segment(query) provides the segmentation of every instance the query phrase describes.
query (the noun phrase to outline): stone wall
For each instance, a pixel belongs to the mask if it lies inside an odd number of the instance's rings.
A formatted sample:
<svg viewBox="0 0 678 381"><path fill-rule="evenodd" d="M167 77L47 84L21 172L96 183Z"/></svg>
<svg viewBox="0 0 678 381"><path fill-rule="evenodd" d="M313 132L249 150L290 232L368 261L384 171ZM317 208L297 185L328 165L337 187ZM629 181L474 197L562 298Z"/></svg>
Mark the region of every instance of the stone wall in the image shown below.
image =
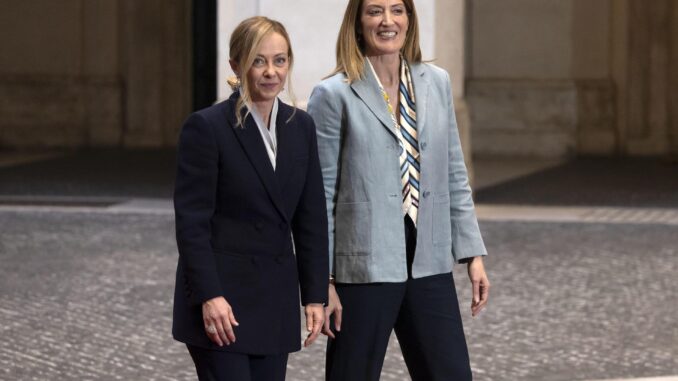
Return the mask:
<svg viewBox="0 0 678 381"><path fill-rule="evenodd" d="M473 152L478 155L501 155L567 157L578 155L655 155L676 154L678 102L674 91L677 81L671 67L677 67L676 38L678 29L677 2L670 0L645 1L639 0L473 0L471 10L470 68L467 82L473 129Z"/></svg>
<svg viewBox="0 0 678 381"><path fill-rule="evenodd" d="M22 1L0 0L0 36L5 54L0 55L0 148L88 147L95 146L155 147L175 144L177 131L190 106L189 0L59 0L38 0Z"/></svg>
<svg viewBox="0 0 678 381"><path fill-rule="evenodd" d="M609 154L615 151L615 101L614 84L609 77L609 28L610 0L587 2L581 0L481 0L471 2L470 74L467 83L473 130L473 152L477 155L505 155L562 158L584 153Z"/></svg>

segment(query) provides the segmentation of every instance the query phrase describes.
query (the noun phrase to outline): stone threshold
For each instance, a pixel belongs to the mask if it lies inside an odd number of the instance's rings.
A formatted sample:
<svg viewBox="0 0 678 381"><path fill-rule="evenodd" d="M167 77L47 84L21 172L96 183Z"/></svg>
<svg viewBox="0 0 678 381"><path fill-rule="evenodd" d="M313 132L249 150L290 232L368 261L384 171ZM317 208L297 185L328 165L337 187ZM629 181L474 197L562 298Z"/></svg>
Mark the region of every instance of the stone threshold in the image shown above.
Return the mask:
<svg viewBox="0 0 678 381"><path fill-rule="evenodd" d="M640 378L614 379L600 380L586 380L589 381L678 381L678 376L664 376L666 377L662 377Z"/></svg>
<svg viewBox="0 0 678 381"><path fill-rule="evenodd" d="M657 224L678 225L678 208L646 208L624 207L586 207L552 206L501 205L477 204L476 211L479 220L490 221L552 222L593 223L651 224Z"/></svg>
<svg viewBox="0 0 678 381"><path fill-rule="evenodd" d="M34 212L77 213L122 214L141 214L174 215L173 203L172 199L148 198L132 198L128 199L118 198L83 197L52 197L30 196L0 196L0 212Z"/></svg>

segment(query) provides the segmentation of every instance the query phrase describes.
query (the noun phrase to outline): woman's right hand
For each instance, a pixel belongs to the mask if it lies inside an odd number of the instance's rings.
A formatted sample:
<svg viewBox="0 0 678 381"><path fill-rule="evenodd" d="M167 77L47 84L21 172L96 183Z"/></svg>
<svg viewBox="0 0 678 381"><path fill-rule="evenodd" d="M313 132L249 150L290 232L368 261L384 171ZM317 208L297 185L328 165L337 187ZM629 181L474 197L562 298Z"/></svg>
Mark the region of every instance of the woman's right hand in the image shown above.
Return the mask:
<svg viewBox="0 0 678 381"><path fill-rule="evenodd" d="M328 295L328 304L325 308L325 321L322 332L327 336L333 339L336 337L330 328L330 318L333 313L334 315L335 330L338 332L340 331L342 318L342 306L338 295L335 289L334 284L329 284Z"/></svg>
<svg viewBox="0 0 678 381"><path fill-rule="evenodd" d="M207 301L202 304L202 311L205 331L210 340L219 346L228 345L235 342L236 338L234 333L233 326L239 325L235 318L231 307L224 297L217 297Z"/></svg>

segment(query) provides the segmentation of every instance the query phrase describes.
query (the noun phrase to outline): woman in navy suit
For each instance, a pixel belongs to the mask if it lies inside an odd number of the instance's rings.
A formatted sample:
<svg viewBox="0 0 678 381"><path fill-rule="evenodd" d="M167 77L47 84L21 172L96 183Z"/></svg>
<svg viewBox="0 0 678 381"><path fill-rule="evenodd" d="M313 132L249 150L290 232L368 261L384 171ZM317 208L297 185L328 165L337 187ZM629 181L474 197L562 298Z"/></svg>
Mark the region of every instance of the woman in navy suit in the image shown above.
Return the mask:
<svg viewBox="0 0 678 381"><path fill-rule="evenodd" d="M186 343L200 380L284 380L288 353L299 350L301 345L299 301L305 306L308 335L304 344L309 345L316 339L324 320L323 304L327 301L328 246L325 201L318 156L314 123L306 113L282 103L277 97L287 81L293 58L288 34L280 23L264 17L253 17L242 22L233 32L230 43L230 63L239 80L228 82L238 88L228 100L192 114L185 123L180 136L175 194L176 234L179 254L174 301L173 335L176 340Z"/></svg>

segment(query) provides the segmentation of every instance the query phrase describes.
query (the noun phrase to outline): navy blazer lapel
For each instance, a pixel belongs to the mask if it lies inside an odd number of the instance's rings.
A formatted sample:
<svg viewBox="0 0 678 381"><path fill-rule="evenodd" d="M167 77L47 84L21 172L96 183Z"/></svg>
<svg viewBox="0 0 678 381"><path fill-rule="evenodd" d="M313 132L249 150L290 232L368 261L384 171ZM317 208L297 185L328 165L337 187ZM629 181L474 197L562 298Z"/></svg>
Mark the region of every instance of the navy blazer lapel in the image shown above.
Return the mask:
<svg viewBox="0 0 678 381"><path fill-rule="evenodd" d="M385 103L384 99L379 90L379 85L375 76L365 57L364 78L354 81L351 86L358 96L387 129L397 138L394 123Z"/></svg>
<svg viewBox="0 0 678 381"><path fill-rule="evenodd" d="M277 144L276 165L275 176L280 189L283 190L287 179L289 178L292 162L292 147L293 141L289 129L294 127L292 123L287 123L293 111L292 108L281 101L278 102L278 113L276 119L276 132Z"/></svg>
<svg viewBox="0 0 678 381"><path fill-rule="evenodd" d="M417 63L415 64L410 64L410 69L415 95L417 134L419 138L422 137L422 133L425 125L427 108L427 100L430 84L429 77L424 69L424 63Z"/></svg>
<svg viewBox="0 0 678 381"><path fill-rule="evenodd" d="M239 142L263 184L273 203L286 222L290 222L285 211L281 193L277 180L262 138L255 121L250 114L244 120L244 126L236 126L235 111L235 100L231 104L228 120ZM229 100L233 99L233 95Z"/></svg>

